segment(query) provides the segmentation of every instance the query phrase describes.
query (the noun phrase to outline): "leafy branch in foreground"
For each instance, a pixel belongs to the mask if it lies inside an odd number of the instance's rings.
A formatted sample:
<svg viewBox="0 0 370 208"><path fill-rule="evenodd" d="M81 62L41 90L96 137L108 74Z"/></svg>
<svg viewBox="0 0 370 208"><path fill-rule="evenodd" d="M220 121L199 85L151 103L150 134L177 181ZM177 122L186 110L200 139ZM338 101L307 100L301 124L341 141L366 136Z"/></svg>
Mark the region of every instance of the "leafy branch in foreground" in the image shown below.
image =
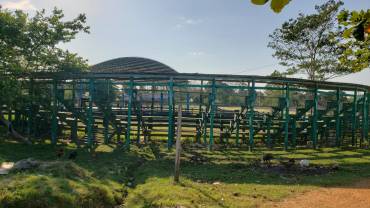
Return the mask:
<svg viewBox="0 0 370 208"><path fill-rule="evenodd" d="M338 18L338 22L340 26L344 29L342 36L344 39L340 44L343 51L339 59L342 64L350 66L355 73L369 67L370 65L370 8L366 11L363 10L359 11L352 11L344 10L339 13Z"/></svg>
<svg viewBox="0 0 370 208"><path fill-rule="evenodd" d="M273 11L277 13L281 12L281 10L292 0L271 0L271 1L270 6ZM258 5L264 5L270 1L270 0L251 0L252 3Z"/></svg>

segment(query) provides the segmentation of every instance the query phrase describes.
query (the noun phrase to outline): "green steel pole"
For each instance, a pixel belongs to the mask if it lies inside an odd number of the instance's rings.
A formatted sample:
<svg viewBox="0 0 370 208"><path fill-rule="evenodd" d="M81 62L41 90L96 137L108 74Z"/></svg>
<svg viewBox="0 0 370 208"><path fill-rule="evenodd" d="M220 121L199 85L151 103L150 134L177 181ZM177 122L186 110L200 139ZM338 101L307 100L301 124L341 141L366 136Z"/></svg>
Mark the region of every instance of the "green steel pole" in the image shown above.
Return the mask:
<svg viewBox="0 0 370 208"><path fill-rule="evenodd" d="M108 144L109 140L108 142L109 138L109 131L108 133L109 125L109 121L107 113L108 114L107 112L104 112L103 124L104 128L104 144Z"/></svg>
<svg viewBox="0 0 370 208"><path fill-rule="evenodd" d="M88 98L89 104L87 112L87 134L88 146L92 146L94 142L94 132L93 125L94 127L93 109L93 101L94 85L94 81L93 79L89 79L89 96Z"/></svg>
<svg viewBox="0 0 370 208"><path fill-rule="evenodd" d="M311 131L312 139L313 148L316 149L317 145L317 133L318 111L318 89L316 85L314 92L313 112L312 125Z"/></svg>
<svg viewBox="0 0 370 208"><path fill-rule="evenodd" d="M289 84L286 85L285 100L285 115L284 132L285 132L284 139L284 149L286 150L288 149L289 131L289 119L290 121L289 112L289 108L290 102L289 95L290 91L289 88Z"/></svg>
<svg viewBox="0 0 370 208"><path fill-rule="evenodd" d="M151 116L152 116L154 112L155 99L154 95L155 97L155 88L154 90L155 86L151 86Z"/></svg>
<svg viewBox="0 0 370 208"><path fill-rule="evenodd" d="M357 142L356 141L357 137L356 139L356 132L357 126L356 122L357 108L357 88L354 92L353 102L352 109L352 120L351 118L352 122L351 121L352 125L352 129L351 133L352 141L352 146L355 146Z"/></svg>
<svg viewBox="0 0 370 208"><path fill-rule="evenodd" d="M134 83L133 78L130 78L129 87L128 104L127 118L127 122L125 144L127 149L131 148L130 147L130 143L131 127L132 108L133 96L133 91Z"/></svg>
<svg viewBox="0 0 370 208"><path fill-rule="evenodd" d="M364 96L365 96L365 106L366 110L364 110L364 129L365 139L368 140L368 144L370 144L369 135L369 112L370 98L370 94L367 90Z"/></svg>
<svg viewBox="0 0 370 208"><path fill-rule="evenodd" d="M248 116L249 126L249 149L251 152L254 148L254 128L253 124L254 120L254 104L256 99L255 84L255 80L252 80L252 86L250 92L250 94L249 98L250 98L248 105L249 103L249 112Z"/></svg>
<svg viewBox="0 0 370 208"><path fill-rule="evenodd" d="M188 111L189 113L190 107L190 96L189 92L187 92L186 97L186 111Z"/></svg>
<svg viewBox="0 0 370 208"><path fill-rule="evenodd" d="M292 145L294 149L296 146L297 130L296 126L297 124L296 118L293 118L292 123Z"/></svg>
<svg viewBox="0 0 370 208"><path fill-rule="evenodd" d="M77 131L78 127L78 123L77 116L75 112L75 108L76 92L76 85L75 80L73 80L72 85L72 106L73 110L72 114L74 118L73 119L71 129L71 133L72 141L74 141L77 145L77 139L78 135Z"/></svg>
<svg viewBox="0 0 370 208"><path fill-rule="evenodd" d="M209 148L211 151L214 143L214 120L215 116L216 100L216 83L214 78L212 81L212 86L211 101L210 124L210 129L209 144Z"/></svg>
<svg viewBox="0 0 370 208"><path fill-rule="evenodd" d="M122 90L122 94L121 97L122 95L121 100L122 103L120 107L123 108L125 107L125 92L123 88Z"/></svg>
<svg viewBox="0 0 370 208"><path fill-rule="evenodd" d="M162 91L160 94L160 110L162 113L163 109L164 96Z"/></svg>
<svg viewBox="0 0 370 208"><path fill-rule="evenodd" d="M57 82L54 78L53 80L52 91L52 114L51 131L51 140L52 144L56 144L57 142L57 129L58 125L57 116Z"/></svg>
<svg viewBox="0 0 370 208"><path fill-rule="evenodd" d="M272 144L271 131L271 121L272 123L271 119L272 120L271 118L267 118L267 144L269 148L272 148Z"/></svg>
<svg viewBox="0 0 370 208"><path fill-rule="evenodd" d="M167 144L169 149L171 148L173 143L174 121L174 114L173 110L174 100L174 92L173 88L174 84L173 81L173 77L171 77L169 82L168 85L169 89L168 96L168 118L169 122L168 131L168 139Z"/></svg>
<svg viewBox="0 0 370 208"><path fill-rule="evenodd" d="M199 114L203 113L202 112L202 108L203 98L202 92L203 94L203 80L201 80L201 88L199 100Z"/></svg>
<svg viewBox="0 0 370 208"><path fill-rule="evenodd" d="M140 136L141 126L141 122L142 124L141 117L141 102L138 106L137 120L137 124L136 143L139 144L140 142L141 134Z"/></svg>
<svg viewBox="0 0 370 208"><path fill-rule="evenodd" d="M110 85L108 80L104 80L106 81L106 87L108 98L107 102L106 100L106 105L104 105L108 108L104 110L103 127L104 125L104 143L107 144L108 144L109 136L109 123L110 111L111 107L110 104L111 104L109 100L110 94Z"/></svg>
<svg viewBox="0 0 370 208"><path fill-rule="evenodd" d="M239 145L239 138L240 126L240 122L239 115L236 115L236 144Z"/></svg>
<svg viewBox="0 0 370 208"><path fill-rule="evenodd" d="M207 127L208 121L207 114L206 112L202 112L203 129L203 140L204 144L207 144Z"/></svg>
<svg viewBox="0 0 370 208"><path fill-rule="evenodd" d="M33 78L30 78L29 84L29 97L30 97L28 113L27 132L28 136L31 136L32 133L34 133L33 130L33 102L35 98L34 97L34 82Z"/></svg>
<svg viewBox="0 0 370 208"><path fill-rule="evenodd" d="M338 88L336 92L336 110L335 114L336 120L336 145L338 148L341 144L340 140L341 136L340 131L341 131L340 127L341 123L340 117L341 107L341 92L339 88Z"/></svg>

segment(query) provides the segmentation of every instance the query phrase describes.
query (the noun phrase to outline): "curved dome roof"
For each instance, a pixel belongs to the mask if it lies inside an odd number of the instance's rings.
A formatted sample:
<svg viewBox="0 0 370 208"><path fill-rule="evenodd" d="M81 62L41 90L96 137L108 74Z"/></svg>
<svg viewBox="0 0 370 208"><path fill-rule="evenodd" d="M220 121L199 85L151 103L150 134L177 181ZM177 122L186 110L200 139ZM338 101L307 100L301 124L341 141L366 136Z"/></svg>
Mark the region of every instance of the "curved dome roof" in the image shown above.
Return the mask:
<svg viewBox="0 0 370 208"><path fill-rule="evenodd" d="M157 61L150 59L138 57L121 57L123 58L118 58L110 60L91 66L91 71L94 72L118 72L139 73L177 73L177 71L166 65Z"/></svg>

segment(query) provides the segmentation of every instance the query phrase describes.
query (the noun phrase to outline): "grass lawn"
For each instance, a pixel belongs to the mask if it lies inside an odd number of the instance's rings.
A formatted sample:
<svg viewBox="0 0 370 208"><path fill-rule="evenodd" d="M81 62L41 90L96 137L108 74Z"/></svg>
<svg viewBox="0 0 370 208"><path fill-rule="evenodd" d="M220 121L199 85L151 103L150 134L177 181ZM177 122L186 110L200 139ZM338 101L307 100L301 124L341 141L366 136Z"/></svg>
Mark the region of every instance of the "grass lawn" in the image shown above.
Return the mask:
<svg viewBox="0 0 370 208"><path fill-rule="evenodd" d="M172 179L174 164L174 150L167 151L164 143L154 143L140 148L133 145L130 151L125 151L121 148L111 145L101 145L96 148L94 156L84 148L77 149L78 155L74 162L68 161L67 157L57 160L56 155L57 148L64 147L67 153L76 149L73 145L59 145L55 147L49 144L35 144L30 146L3 139L0 143L0 162L15 161L31 157L38 160L47 161L57 161L53 167L45 169L36 169L29 171L0 176L0 207L118 207L183 207L254 207L270 201L276 201L290 195L324 186L334 186L343 185L364 178L370 178L370 150L357 150L329 148L314 150L306 149L285 152L281 150L269 151L262 148L251 153L245 147L221 149L210 152L205 149L184 145L183 157L181 163L181 183L174 185ZM307 159L315 166L328 166L339 165L339 170L321 174L296 174L288 172L279 172L258 168L254 165L266 151L272 153L276 159L274 163L288 158ZM202 162L198 162L195 158L201 158Z"/></svg>

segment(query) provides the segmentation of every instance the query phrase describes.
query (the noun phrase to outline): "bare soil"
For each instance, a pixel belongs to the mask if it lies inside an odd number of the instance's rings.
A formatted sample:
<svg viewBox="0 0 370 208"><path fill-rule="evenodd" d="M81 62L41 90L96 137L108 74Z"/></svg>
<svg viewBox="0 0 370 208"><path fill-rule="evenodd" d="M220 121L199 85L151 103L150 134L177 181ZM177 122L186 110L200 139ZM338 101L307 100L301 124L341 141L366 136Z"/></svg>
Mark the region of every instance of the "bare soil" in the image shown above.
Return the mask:
<svg viewBox="0 0 370 208"><path fill-rule="evenodd" d="M316 190L307 192L302 194L287 198L280 202L271 202L263 205L260 207L267 208L319 208L370 208L370 179L358 182L349 186L342 187L326 188L320 188Z"/></svg>

